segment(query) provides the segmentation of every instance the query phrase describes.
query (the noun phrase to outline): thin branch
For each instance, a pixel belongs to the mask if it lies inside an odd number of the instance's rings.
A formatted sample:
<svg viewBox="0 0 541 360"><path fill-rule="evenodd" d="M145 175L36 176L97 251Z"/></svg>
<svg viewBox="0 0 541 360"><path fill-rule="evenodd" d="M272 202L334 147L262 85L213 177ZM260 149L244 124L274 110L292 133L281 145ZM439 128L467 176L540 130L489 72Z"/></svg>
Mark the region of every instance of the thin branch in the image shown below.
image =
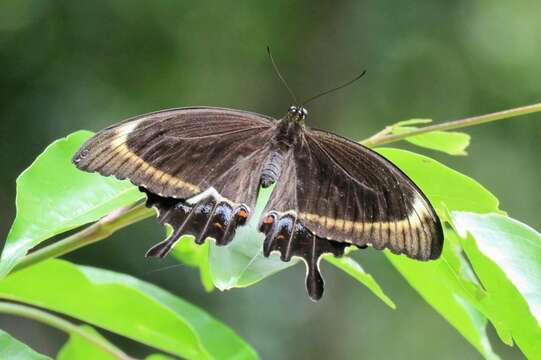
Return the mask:
<svg viewBox="0 0 541 360"><path fill-rule="evenodd" d="M86 331L82 328L64 319L39 309L21 304L0 301L0 313L4 313L24 317L30 319L35 320L72 335L77 335L91 343L105 352L118 359L123 360L135 360L107 341Z"/></svg>
<svg viewBox="0 0 541 360"><path fill-rule="evenodd" d="M108 237L118 230L134 223L142 220L154 214L154 210L146 208L143 204L137 204L119 209L109 214L90 226L64 239L58 241L48 246L29 254L20 261L14 268L12 272L18 271L32 265L47 259L58 257L70 252Z"/></svg>
<svg viewBox="0 0 541 360"><path fill-rule="evenodd" d="M385 144L402 140L408 137L439 130L440 131L472 126L515 117L541 111L541 103L530 105L502 111L489 114L461 119L414 129L400 134L390 134L388 129L389 127L369 138L361 141L362 144L369 147Z"/></svg>

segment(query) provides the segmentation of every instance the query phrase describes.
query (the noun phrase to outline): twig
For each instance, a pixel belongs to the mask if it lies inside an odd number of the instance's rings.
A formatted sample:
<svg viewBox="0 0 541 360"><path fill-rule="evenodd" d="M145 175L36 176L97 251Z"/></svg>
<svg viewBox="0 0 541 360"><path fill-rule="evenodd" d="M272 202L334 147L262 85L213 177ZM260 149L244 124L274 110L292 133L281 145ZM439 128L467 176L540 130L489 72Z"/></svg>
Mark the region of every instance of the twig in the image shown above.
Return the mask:
<svg viewBox="0 0 541 360"><path fill-rule="evenodd" d="M154 214L154 210L146 208L143 204L137 204L119 209L109 214L90 226L68 237L27 255L15 266L12 272L18 271L42 261L51 258L55 258L80 248L108 237L116 231L134 223L144 219Z"/></svg>
<svg viewBox="0 0 541 360"><path fill-rule="evenodd" d="M502 111L489 114L451 121L414 129L400 134L389 134L389 127L369 138L360 142L366 146L371 147L401 140L408 137L438 130L448 130L477 125L499 120L505 119L537 112L541 112L541 103L530 105Z"/></svg>
<svg viewBox="0 0 541 360"><path fill-rule="evenodd" d="M30 319L35 320L72 335L77 335L84 339L116 358L122 360L134 360L134 359L107 341L98 337L93 334L86 331L82 328L66 320L52 314L36 308L24 305L2 301L0 301L0 313L4 313L24 317Z"/></svg>

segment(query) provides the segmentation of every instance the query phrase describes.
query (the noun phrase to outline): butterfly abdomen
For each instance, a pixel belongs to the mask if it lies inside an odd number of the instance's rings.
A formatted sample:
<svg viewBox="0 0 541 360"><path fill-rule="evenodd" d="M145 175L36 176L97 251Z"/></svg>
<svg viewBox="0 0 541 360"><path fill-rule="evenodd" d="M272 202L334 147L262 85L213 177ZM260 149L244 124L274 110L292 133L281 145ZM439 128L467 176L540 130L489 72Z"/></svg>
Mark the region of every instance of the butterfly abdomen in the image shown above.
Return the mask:
<svg viewBox="0 0 541 360"><path fill-rule="evenodd" d="M298 141L303 131L302 125L287 116L279 122L276 127L277 132L276 132L271 146L271 150L262 168L261 177L261 185L265 188L276 182L280 177L285 159Z"/></svg>
<svg viewBox="0 0 541 360"><path fill-rule="evenodd" d="M261 176L261 185L265 188L271 185L277 181L281 175L283 159L283 155L278 151L271 151L264 164L262 169Z"/></svg>

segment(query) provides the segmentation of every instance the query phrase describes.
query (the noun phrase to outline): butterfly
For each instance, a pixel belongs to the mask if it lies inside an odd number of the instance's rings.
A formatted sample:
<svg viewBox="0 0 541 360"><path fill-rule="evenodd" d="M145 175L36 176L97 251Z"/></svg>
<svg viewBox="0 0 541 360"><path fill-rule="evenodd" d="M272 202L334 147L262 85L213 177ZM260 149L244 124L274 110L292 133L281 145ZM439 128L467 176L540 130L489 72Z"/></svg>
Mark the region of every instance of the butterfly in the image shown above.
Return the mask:
<svg viewBox="0 0 541 360"><path fill-rule="evenodd" d="M284 262L296 256L307 264L306 286L310 299L317 300L323 295L324 283L318 268L323 253L341 257L349 246L385 249L419 260L437 259L444 243L441 223L429 200L410 178L383 156L355 142L329 132L313 129L305 125L307 110L301 106L291 106L283 118L278 119L246 111L208 107L190 107L159 111L131 118L98 132L83 145L73 157L73 163L82 170L129 180L147 195L146 205L156 209L159 223L170 225L173 230L170 236L150 249L146 255L161 258L167 255L183 234L193 235L198 245L213 237L219 246L226 245L234 239L236 229L252 221L259 221L258 229L266 236L261 248L265 257L276 251ZM274 185L274 189L260 219L252 219L259 189Z"/></svg>

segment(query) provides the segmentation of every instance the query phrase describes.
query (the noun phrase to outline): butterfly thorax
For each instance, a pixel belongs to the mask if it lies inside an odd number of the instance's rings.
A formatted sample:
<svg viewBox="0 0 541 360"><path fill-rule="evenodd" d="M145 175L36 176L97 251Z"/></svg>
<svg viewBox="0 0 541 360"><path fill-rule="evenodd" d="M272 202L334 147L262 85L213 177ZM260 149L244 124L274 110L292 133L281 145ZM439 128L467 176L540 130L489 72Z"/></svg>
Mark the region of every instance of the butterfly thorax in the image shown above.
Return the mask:
<svg viewBox="0 0 541 360"><path fill-rule="evenodd" d="M261 175L261 184L264 188L269 186L278 180L281 174L284 161L286 159L301 137L304 130L304 120L308 114L305 108L292 106L284 117L280 120L276 126L276 135L271 144L271 150L263 165Z"/></svg>
<svg viewBox="0 0 541 360"><path fill-rule="evenodd" d="M277 125L278 131L277 137L276 139L280 148L284 150L293 146L299 139L304 127L304 121L307 115L307 110L302 107L291 106L285 116L281 119Z"/></svg>

